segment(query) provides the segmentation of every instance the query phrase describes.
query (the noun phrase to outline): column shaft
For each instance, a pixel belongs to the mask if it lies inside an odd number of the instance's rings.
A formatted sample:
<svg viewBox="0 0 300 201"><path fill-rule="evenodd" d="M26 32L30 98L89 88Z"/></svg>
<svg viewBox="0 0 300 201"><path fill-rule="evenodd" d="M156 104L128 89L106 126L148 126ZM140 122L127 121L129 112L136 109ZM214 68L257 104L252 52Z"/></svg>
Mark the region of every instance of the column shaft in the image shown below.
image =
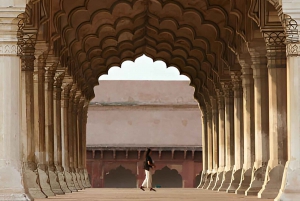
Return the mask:
<svg viewBox="0 0 300 201"><path fill-rule="evenodd" d="M239 186L242 174L242 170L244 159L244 145L243 124L243 98L242 100L243 95L241 77L241 71L231 72L231 77L233 82L234 100L234 147L235 157L234 161L235 161L231 180L231 184L227 190L227 192L234 193Z"/></svg>
<svg viewBox="0 0 300 201"><path fill-rule="evenodd" d="M252 172L251 166L253 165L255 152L254 153L255 148L254 139L255 135L254 134L254 90L253 71L250 66L251 64L250 56L246 54L238 57L240 64L242 68L242 74L241 79L242 77L243 97L243 123L244 145L244 161L241 179L238 189L236 191L237 194L245 194L245 192L248 188L250 184L251 180Z"/></svg>
<svg viewBox="0 0 300 201"><path fill-rule="evenodd" d="M62 158L64 170L65 181L69 190L73 192L77 191L75 184L73 180L71 161L71 153L72 149L70 149L71 144L70 141L71 136L70 117L70 107L72 94L70 94L70 91L72 87L72 80L70 76L65 76L63 82L62 87L63 91L62 94L62 107L61 109L62 119L61 123L62 127L62 141L63 139L62 148Z"/></svg>
<svg viewBox="0 0 300 201"><path fill-rule="evenodd" d="M38 167L39 182L42 190L45 195L49 196L53 196L55 195L52 190L49 184L49 177L47 173L48 171L47 163L46 158L46 150L45 127L45 71L46 61L48 54L48 52L44 50L47 49L47 43L40 42L35 45L36 51L36 58L39 58L35 61L34 72L34 124L35 146L35 156Z"/></svg>
<svg viewBox="0 0 300 201"><path fill-rule="evenodd" d="M270 157L267 168L264 183L262 188L258 194L258 198L265 198L274 199L277 195L281 185L285 162L287 161L287 131L286 127L287 123L287 118L286 114L287 108L287 86L286 63L286 46L284 43L285 39L285 35L283 31L278 31L276 32L264 32L267 50L268 65L269 93L269 149Z"/></svg>
<svg viewBox="0 0 300 201"><path fill-rule="evenodd" d="M198 187L199 188L204 188L205 184L206 183L208 179L208 175L207 170L208 172L208 166L207 143L207 121L206 110L202 109L201 111L202 117L202 165L203 169L202 170L201 181Z"/></svg>
<svg viewBox="0 0 300 201"><path fill-rule="evenodd" d="M233 95L232 86L229 84L225 86L225 133L225 145L226 163L225 170L227 171L232 170L234 163L234 117L233 112L234 114L233 101Z"/></svg>
<svg viewBox="0 0 300 201"><path fill-rule="evenodd" d="M219 189L217 190L222 191L226 191L229 187L231 182L232 172L234 164L234 109L232 85L231 82L225 82L227 83L222 83L225 97L225 158L226 162L225 166L225 170L222 183Z"/></svg>
<svg viewBox="0 0 300 201"><path fill-rule="evenodd" d="M224 95L220 95L218 100L219 102L219 168L221 172L224 170L225 166L225 110Z"/></svg>
<svg viewBox="0 0 300 201"><path fill-rule="evenodd" d="M37 167L35 161L35 150L34 127L34 108L33 101L34 97L33 90L33 75L34 63L35 57L33 56L34 48L32 50L32 54L28 55L22 55L22 67L21 80L22 94L21 98L22 102L22 133L23 159L23 179L25 188L28 193L28 197L31 199L40 198L46 198L45 194L42 191L37 181L38 179L36 172Z"/></svg>
<svg viewBox="0 0 300 201"><path fill-rule="evenodd" d="M265 177L266 169L269 157L269 101L268 94L269 96L268 87L268 78L267 61L265 51L265 47L258 46L254 48L248 48L251 56L253 73L254 83L254 93L255 125L255 161L253 167L252 180L249 188L246 192L246 195L257 195L261 189L263 184L264 179L260 179Z"/></svg>
<svg viewBox="0 0 300 201"><path fill-rule="evenodd" d="M4 52L0 57L0 106L0 120L1 124L0 129L0 176L1 180L0 185L0 200L26 200L24 189L21 176L22 174L21 166L20 145L21 122L20 121L21 101L20 82L21 77L20 72L20 58L16 56L16 52ZM1 42L1 45L7 45L8 47L12 47L12 45Z"/></svg>

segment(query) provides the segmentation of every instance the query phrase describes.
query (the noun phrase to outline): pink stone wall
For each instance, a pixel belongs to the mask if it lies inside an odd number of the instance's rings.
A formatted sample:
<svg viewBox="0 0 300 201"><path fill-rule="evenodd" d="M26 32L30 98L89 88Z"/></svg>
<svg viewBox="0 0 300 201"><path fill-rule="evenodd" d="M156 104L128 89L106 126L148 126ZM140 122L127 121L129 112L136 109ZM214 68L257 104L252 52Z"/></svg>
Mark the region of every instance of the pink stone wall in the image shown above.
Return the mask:
<svg viewBox="0 0 300 201"><path fill-rule="evenodd" d="M201 114L198 108L198 103L194 100L193 95L194 90L187 81L101 81L99 86L95 88L96 98L92 100L92 104L89 108L87 130L87 146L91 145L95 146L99 145L112 144L135 146L197 146L201 145Z"/></svg>

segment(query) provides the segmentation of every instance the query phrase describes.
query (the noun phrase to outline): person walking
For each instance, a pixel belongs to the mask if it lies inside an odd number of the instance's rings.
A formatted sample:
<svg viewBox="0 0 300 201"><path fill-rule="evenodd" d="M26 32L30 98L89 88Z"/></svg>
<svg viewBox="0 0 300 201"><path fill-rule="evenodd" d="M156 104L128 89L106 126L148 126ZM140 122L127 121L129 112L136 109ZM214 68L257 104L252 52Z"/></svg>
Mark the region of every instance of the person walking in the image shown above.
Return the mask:
<svg viewBox="0 0 300 201"><path fill-rule="evenodd" d="M141 190L145 191L144 187L150 188L150 191L157 191L153 188L152 187L152 168L154 168L156 167L151 157L151 149L148 148L145 154L144 168L145 170L145 179L140 187Z"/></svg>

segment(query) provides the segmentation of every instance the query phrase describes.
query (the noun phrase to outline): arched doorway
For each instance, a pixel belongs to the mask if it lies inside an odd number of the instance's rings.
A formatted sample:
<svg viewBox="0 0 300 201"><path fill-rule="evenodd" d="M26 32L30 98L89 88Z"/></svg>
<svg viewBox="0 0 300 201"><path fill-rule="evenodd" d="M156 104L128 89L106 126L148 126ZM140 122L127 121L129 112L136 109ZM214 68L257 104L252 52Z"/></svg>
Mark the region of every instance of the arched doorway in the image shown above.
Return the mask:
<svg viewBox="0 0 300 201"><path fill-rule="evenodd" d="M181 188L182 186L182 177L178 172L178 171L174 169L170 169L170 168L166 166L160 170L156 170L154 174L153 175L153 186L159 186L163 188Z"/></svg>
<svg viewBox="0 0 300 201"><path fill-rule="evenodd" d="M136 177L130 170L126 169L121 165L115 169L111 170L109 173L104 176L104 188L134 188L137 186L136 183Z"/></svg>

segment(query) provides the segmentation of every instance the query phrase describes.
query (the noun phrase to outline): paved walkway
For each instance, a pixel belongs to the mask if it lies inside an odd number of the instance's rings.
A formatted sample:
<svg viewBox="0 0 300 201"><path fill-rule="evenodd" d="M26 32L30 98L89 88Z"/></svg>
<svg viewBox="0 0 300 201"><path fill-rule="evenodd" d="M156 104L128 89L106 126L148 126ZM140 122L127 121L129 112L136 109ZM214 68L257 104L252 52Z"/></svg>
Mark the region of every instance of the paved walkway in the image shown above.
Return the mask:
<svg viewBox="0 0 300 201"><path fill-rule="evenodd" d="M238 195L199 189L157 189L157 192L152 192L146 191L144 192L139 189L112 189L95 188L91 189L87 189L76 193L52 197L48 199L37 199L34 201L48 201L52 200L57 201L57 200L66 201L151 201L213 201L244 201L242 200L251 201L272 201L267 199L259 199L253 196L249 197Z"/></svg>

